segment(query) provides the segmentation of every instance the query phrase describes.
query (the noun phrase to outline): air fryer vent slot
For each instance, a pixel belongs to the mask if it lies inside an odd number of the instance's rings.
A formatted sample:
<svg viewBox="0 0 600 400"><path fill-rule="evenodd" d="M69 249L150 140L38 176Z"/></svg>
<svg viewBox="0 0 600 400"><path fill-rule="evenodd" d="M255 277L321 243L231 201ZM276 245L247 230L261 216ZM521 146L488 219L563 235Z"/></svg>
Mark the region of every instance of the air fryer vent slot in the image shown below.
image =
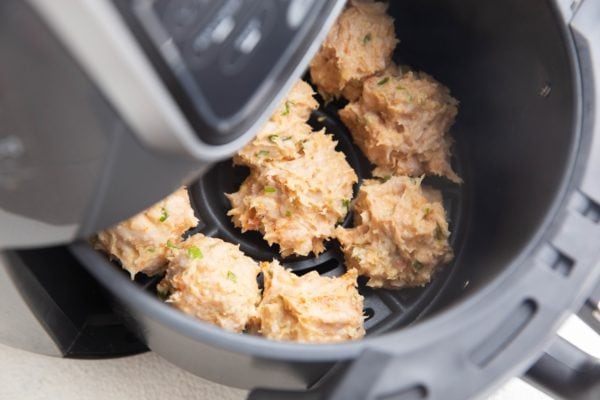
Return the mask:
<svg viewBox="0 0 600 400"><path fill-rule="evenodd" d="M574 265L574 260L562 253L552 246L548 244L542 247L537 255L537 259L539 260L561 275L566 277L570 275Z"/></svg>
<svg viewBox="0 0 600 400"><path fill-rule="evenodd" d="M600 223L600 205L581 192L575 192L571 198L569 203L569 207L595 223Z"/></svg>
<svg viewBox="0 0 600 400"><path fill-rule="evenodd" d="M421 400L427 398L427 389L423 386L419 385L414 387L395 392L390 394L386 394L382 396L378 396L376 400Z"/></svg>
<svg viewBox="0 0 600 400"><path fill-rule="evenodd" d="M582 214L586 217L593 221L593 222L598 223L600 222L600 205L590 200L588 207L584 210Z"/></svg>
<svg viewBox="0 0 600 400"><path fill-rule="evenodd" d="M522 332L535 315L537 308L537 303L532 299L527 299L520 304L509 316L499 323L489 336L480 343L470 354L470 360L480 367L484 367L490 363L498 355Z"/></svg>

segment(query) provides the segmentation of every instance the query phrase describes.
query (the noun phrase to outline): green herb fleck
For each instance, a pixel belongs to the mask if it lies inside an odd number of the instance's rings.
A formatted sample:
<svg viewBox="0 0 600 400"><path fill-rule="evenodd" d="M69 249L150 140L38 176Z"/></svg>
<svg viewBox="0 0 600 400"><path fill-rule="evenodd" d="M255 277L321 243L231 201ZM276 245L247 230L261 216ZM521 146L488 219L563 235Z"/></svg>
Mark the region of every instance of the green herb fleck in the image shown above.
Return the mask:
<svg viewBox="0 0 600 400"><path fill-rule="evenodd" d="M387 83L389 80L390 79L389 76L387 76L383 78L377 82L377 85L381 86Z"/></svg>
<svg viewBox="0 0 600 400"><path fill-rule="evenodd" d="M201 259L203 258L203 254L201 250L197 247L196 246L192 246L187 249L188 256L192 259Z"/></svg>
<svg viewBox="0 0 600 400"><path fill-rule="evenodd" d="M442 228L438 222L436 225L436 226L434 234L435 239L439 241L441 241L445 239L446 238Z"/></svg>
<svg viewBox="0 0 600 400"><path fill-rule="evenodd" d="M156 249L155 247L150 247L146 248L146 251L152 253L153 253L157 250Z"/></svg>
<svg viewBox="0 0 600 400"><path fill-rule="evenodd" d="M413 260L411 264L412 269L416 272L417 272L422 269L424 265L420 261L416 260Z"/></svg>
<svg viewBox="0 0 600 400"><path fill-rule="evenodd" d="M280 114L283 116L285 116L289 114L290 112L290 106L293 105L293 102L289 101L285 101L284 106L284 111Z"/></svg>
<svg viewBox="0 0 600 400"><path fill-rule="evenodd" d="M276 143L279 137L278 135L272 134L274 135L269 135L268 138L270 142L275 143Z"/></svg>
<svg viewBox="0 0 600 400"><path fill-rule="evenodd" d="M276 188L271 186L268 186L264 187L264 192L267 193L274 193L276 192Z"/></svg>
<svg viewBox="0 0 600 400"><path fill-rule="evenodd" d="M433 210L429 207L426 207L424 210L424 216L428 216L432 211Z"/></svg>
<svg viewBox="0 0 600 400"><path fill-rule="evenodd" d="M168 240L166 244L167 247L171 249L178 249L178 247L170 240Z"/></svg>
<svg viewBox="0 0 600 400"><path fill-rule="evenodd" d="M413 103L415 99L414 98L410 91L401 85L397 85L396 88L396 89L401 91L406 94L407 98L408 96L408 101L411 103Z"/></svg>
<svg viewBox="0 0 600 400"><path fill-rule="evenodd" d="M287 141L292 139L292 136L286 136L285 138L284 136L282 140L284 141Z"/></svg>
<svg viewBox="0 0 600 400"><path fill-rule="evenodd" d="M261 150L259 151L254 154L258 157L265 157L269 155L269 151L265 150Z"/></svg>
<svg viewBox="0 0 600 400"><path fill-rule="evenodd" d="M164 222L168 219L169 215L169 214L166 208L163 207L161 210L161 215L159 219L160 222Z"/></svg>
<svg viewBox="0 0 600 400"><path fill-rule="evenodd" d="M382 178L384 183L385 182L386 182L390 180L391 179L391 175L386 175Z"/></svg>
<svg viewBox="0 0 600 400"><path fill-rule="evenodd" d="M369 42L371 41L372 37L371 33L370 32L366 34L363 38L363 44L365 45Z"/></svg>
<svg viewBox="0 0 600 400"><path fill-rule="evenodd" d="M343 207L345 207L348 212L350 208L350 200L348 199L342 199L342 203Z"/></svg>
<svg viewBox="0 0 600 400"><path fill-rule="evenodd" d="M231 271L227 271L227 279L235 283L237 282L237 276Z"/></svg>
<svg viewBox="0 0 600 400"><path fill-rule="evenodd" d="M292 214L292 213L288 208L285 213L286 217L290 217Z"/></svg>

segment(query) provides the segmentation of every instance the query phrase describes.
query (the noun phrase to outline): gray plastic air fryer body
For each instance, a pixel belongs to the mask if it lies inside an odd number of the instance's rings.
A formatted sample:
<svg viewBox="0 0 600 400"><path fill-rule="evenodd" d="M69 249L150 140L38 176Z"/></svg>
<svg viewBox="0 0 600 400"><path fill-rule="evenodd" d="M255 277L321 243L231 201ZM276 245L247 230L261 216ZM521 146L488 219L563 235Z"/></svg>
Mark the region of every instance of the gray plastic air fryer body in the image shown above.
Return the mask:
<svg viewBox="0 0 600 400"><path fill-rule="evenodd" d="M483 397L510 376L523 373L546 351L551 352L556 329L569 314L577 311L591 294L600 277L600 169L599 77L600 45L600 2L585 0L572 7L566 2L508 0L501 2L458 0L406 0L389 3L400 41L395 60L426 71L448 85L461 104L453 135L456 139L455 158L465 182L459 189L461 204L451 218L456 258L427 287L370 293L362 284L359 289L372 306L365 339L337 344L308 344L272 341L260 337L231 333L194 319L161 302L152 291L153 282L140 280L133 284L120 269L85 243L73 244L71 251L117 300L118 308L131 328L150 349L199 376L234 386L253 389L251 399L361 399L428 399L459 400ZM204 206L204 186L227 169L217 166L190 189L196 205ZM411 303L427 298L408 321L398 317L412 312ZM598 360L591 360L592 382L600 382ZM206 234L224 235L225 218ZM335 109L325 107L323 113L335 120ZM245 252L253 249L241 240Z"/></svg>
<svg viewBox="0 0 600 400"><path fill-rule="evenodd" d="M148 348L193 373L229 385L254 389L251 399L370 399L430 399L456 400L482 398L506 378L523 373L546 351L531 377L561 377L543 365L562 361L552 357L565 348L551 346L555 331L564 318L586 302L597 315L598 295L590 296L600 277L600 122L600 78L600 3L596 0L571 1L519 0L484 2L477 0L407 0L389 2L400 41L394 60L428 72L447 85L462 105L452 133L456 141L455 160L466 183L453 190L460 193L450 215L456 259L425 288L367 292L363 284L359 288L369 302L366 338L351 342L319 345L272 341L259 337L228 332L184 314L159 300L152 289L155 281L139 278L133 282L121 269L82 240L68 249L103 287L127 325ZM79 267L63 247L41 251L14 251L0 261L19 290L8 292L30 306L11 307L0 301L0 315L15 316L10 310L24 310L20 327L35 329L42 325L55 335L51 344L71 346L76 328L65 331L60 314L38 290L42 272L50 281L58 271L45 268L49 263L65 266L67 278ZM195 207L201 206L208 190L216 187L208 204L219 199L223 175L218 174L232 170L217 165L190 189ZM598 383L598 361L573 358L563 365L574 372L579 363L592 366L591 383ZM219 214L206 234L243 234L222 228L228 220ZM54 287L58 299L66 303L77 284ZM326 125L336 120L335 103L323 109ZM80 325L106 324L106 318L81 318ZM148 55L157 70L168 71L169 65L156 62L157 50ZM147 187L130 182L122 197ZM299 270L314 261L304 259L288 263ZM349 138L338 147L348 155L353 153ZM244 251L254 251L247 235L240 244ZM49 342L39 335L30 341L41 348ZM149 21L130 24L136 35ZM25 266L36 259L40 265L33 273ZM192 104L180 99L177 104L188 112ZM140 41L145 51L156 37ZM22 338L11 336L12 343L23 345ZM597 386L594 391L587 399L598 399ZM336 135L345 135L344 130L330 130ZM69 354L59 347L54 353ZM566 383L571 373L561 375ZM185 95L179 88L172 92Z"/></svg>
<svg viewBox="0 0 600 400"><path fill-rule="evenodd" d="M82 1L56 2L43 0L9 1L0 3L0 220L0 248L21 248L68 242L78 237L83 237L132 215L200 175L212 163L229 156L249 140L293 82L302 72L343 5L343 1L245 1L229 0L221 2L178 0Z"/></svg>

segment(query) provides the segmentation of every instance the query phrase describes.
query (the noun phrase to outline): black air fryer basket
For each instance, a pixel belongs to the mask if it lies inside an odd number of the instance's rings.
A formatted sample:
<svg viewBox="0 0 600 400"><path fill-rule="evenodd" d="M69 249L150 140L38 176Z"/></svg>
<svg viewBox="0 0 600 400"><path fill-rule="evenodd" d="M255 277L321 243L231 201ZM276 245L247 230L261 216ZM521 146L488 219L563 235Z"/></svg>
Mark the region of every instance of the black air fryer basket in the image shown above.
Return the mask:
<svg viewBox="0 0 600 400"><path fill-rule="evenodd" d="M453 165L466 182L460 186L432 177L425 182L443 191L456 257L427 287L394 291L369 289L361 282L360 291L365 297L366 339L338 344L302 344L270 341L259 337L230 333L196 320L162 303L153 292L156 280L129 281L129 277L83 242L72 246L73 253L109 291L126 322L149 348L193 373L224 384L254 389L251 398L296 399L464 399L483 395L508 376L522 373L538 360L528 377L568 398L600 398L600 375L598 363L553 336L563 319L586 303L581 314L593 323L592 311L599 300L591 295L600 275L600 125L596 118L598 108L600 56L600 1L565 2L507 0L503 2L407 0L389 3L400 41L394 61L428 72L449 87L460 103L458 118L452 130L455 140ZM248 172L226 159L189 188L193 204L202 222L196 230L240 245L241 250L259 261L279 256L257 233L240 233L226 215L230 205L223 193L236 191ZM371 168L336 115L340 105L333 103L316 112L310 122L317 128L325 125L361 179L368 178ZM321 256L282 259L283 264L300 274L314 270L326 275L338 275L344 272L343 257L335 241ZM351 226L350 216L343 223Z"/></svg>

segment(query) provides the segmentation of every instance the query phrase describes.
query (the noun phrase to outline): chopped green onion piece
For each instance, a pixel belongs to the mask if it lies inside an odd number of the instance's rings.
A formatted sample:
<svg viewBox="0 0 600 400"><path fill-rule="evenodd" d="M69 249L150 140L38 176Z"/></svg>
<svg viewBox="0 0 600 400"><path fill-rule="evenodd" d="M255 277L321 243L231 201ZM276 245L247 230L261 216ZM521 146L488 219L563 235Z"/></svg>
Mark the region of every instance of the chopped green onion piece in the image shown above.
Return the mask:
<svg viewBox="0 0 600 400"><path fill-rule="evenodd" d="M441 226L440 225L438 222L436 225L435 233L434 231L434 236L436 240L441 241L445 239L446 238Z"/></svg>
<svg viewBox="0 0 600 400"><path fill-rule="evenodd" d="M386 84L389 80L390 79L389 76L387 76L383 78L377 82L377 85L381 86L382 85Z"/></svg>
<svg viewBox="0 0 600 400"><path fill-rule="evenodd" d="M274 135L269 135L268 138L270 142L275 143L276 143L276 142L279 137L278 135L272 134Z"/></svg>
<svg viewBox="0 0 600 400"><path fill-rule="evenodd" d="M156 249L155 247L150 247L146 248L146 251L152 253L153 253L157 250Z"/></svg>
<svg viewBox="0 0 600 400"><path fill-rule="evenodd" d="M166 244L167 247L171 249L178 249L178 247L170 240L168 240Z"/></svg>
<svg viewBox="0 0 600 400"><path fill-rule="evenodd" d="M235 283L237 282L237 276L231 271L227 271L227 279Z"/></svg>
<svg viewBox="0 0 600 400"><path fill-rule="evenodd" d="M276 192L276 188L271 186L267 186L264 188L264 192L267 193L272 193Z"/></svg>
<svg viewBox="0 0 600 400"><path fill-rule="evenodd" d="M286 136L285 138L284 136L282 140L284 141L287 141L292 139L292 136Z"/></svg>
<svg viewBox="0 0 600 400"><path fill-rule="evenodd" d="M284 111L280 114L283 116L285 116L289 114L290 112L290 106L293 105L293 102L289 101L285 101L284 107Z"/></svg>
<svg viewBox="0 0 600 400"><path fill-rule="evenodd" d="M264 157L269 155L269 151L265 150L261 150L257 152L254 154L258 157Z"/></svg>
<svg viewBox="0 0 600 400"><path fill-rule="evenodd" d="M404 87L400 85L396 86L396 89L403 91L408 97L408 101L411 103L415 101L414 97L410 91ZM418 104L422 104L421 102Z"/></svg>
<svg viewBox="0 0 600 400"><path fill-rule="evenodd" d="M192 246L187 249L188 256L193 259L201 259L203 258L203 254L201 250L197 247L196 246Z"/></svg>
<svg viewBox="0 0 600 400"><path fill-rule="evenodd" d="M426 207L424 210L424 214L425 216L429 215L432 211L433 210L429 207Z"/></svg>
<svg viewBox="0 0 600 400"><path fill-rule="evenodd" d="M350 200L348 199L343 199L342 202L342 204L348 211L350 207Z"/></svg>
<svg viewBox="0 0 600 400"><path fill-rule="evenodd" d="M385 182L386 182L390 180L391 179L391 175L387 175L382 178L384 183Z"/></svg>
<svg viewBox="0 0 600 400"><path fill-rule="evenodd" d="M372 37L370 32L366 34L363 38L363 44L366 44L371 41Z"/></svg>
<svg viewBox="0 0 600 400"><path fill-rule="evenodd" d="M413 260L411 264L411 268L412 266L413 270L418 271L422 269L424 265L420 261L416 260Z"/></svg>
<svg viewBox="0 0 600 400"><path fill-rule="evenodd" d="M163 207L161 210L161 215L159 219L160 222L165 222L169 216L169 214L166 208Z"/></svg>

